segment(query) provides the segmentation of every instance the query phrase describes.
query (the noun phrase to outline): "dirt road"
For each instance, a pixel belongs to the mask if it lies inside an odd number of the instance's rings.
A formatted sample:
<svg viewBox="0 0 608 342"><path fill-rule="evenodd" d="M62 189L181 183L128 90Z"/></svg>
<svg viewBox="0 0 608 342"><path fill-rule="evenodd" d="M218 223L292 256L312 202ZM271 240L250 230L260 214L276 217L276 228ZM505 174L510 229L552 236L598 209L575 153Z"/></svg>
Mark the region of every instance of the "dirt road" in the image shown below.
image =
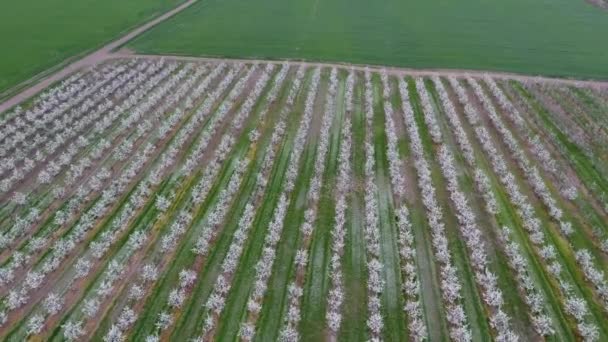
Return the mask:
<svg viewBox="0 0 608 342"><path fill-rule="evenodd" d="M608 81L584 80L527 75L506 72L457 69L416 69L400 67L355 64L345 63L319 62L311 62L295 60L271 60L219 58L169 55L155 55L135 54L120 52L111 55L112 58L145 58L188 61L218 62L238 63L236 62L249 63L272 63L281 64L287 62L296 66L300 65L329 67L350 68L363 71L367 69L373 71L386 70L391 74L405 74L415 76L445 76L464 77L468 76L477 77L487 75L494 78L519 80L523 82L528 81L560 84L598 87L608 89Z"/></svg>
<svg viewBox="0 0 608 342"><path fill-rule="evenodd" d="M97 50L53 73L8 99L0 104L0 113L1 113L22 102L33 96L43 90L50 85L65 78L76 71L83 68L89 67L108 59L112 58L112 51L145 31L185 9L198 0L188 0L188 1L133 30L116 40L111 42Z"/></svg>
<svg viewBox="0 0 608 342"><path fill-rule="evenodd" d="M65 78L80 69L92 66L106 60L120 58L132 58L136 57L156 59L161 58L188 61L229 62L229 63L244 62L275 63L279 64L286 62L279 60L233 59L198 57L163 55L147 55L133 54L123 51L112 52L117 48L152 27L176 14L195 3L198 0L189 0L181 5L132 31L86 56L68 65L29 87L0 104L0 113L5 111L35 95L52 84ZM346 63L331 63L296 61L289 61L292 65L329 66L352 68L356 70L377 70L384 69L393 74L407 74L415 76L430 76L434 75L459 77L470 76L477 77L487 75L496 78L513 79L525 82L528 81L570 85L587 86L608 89L608 81L601 81L565 79L491 71L487 71L452 69L417 69L350 64Z"/></svg>

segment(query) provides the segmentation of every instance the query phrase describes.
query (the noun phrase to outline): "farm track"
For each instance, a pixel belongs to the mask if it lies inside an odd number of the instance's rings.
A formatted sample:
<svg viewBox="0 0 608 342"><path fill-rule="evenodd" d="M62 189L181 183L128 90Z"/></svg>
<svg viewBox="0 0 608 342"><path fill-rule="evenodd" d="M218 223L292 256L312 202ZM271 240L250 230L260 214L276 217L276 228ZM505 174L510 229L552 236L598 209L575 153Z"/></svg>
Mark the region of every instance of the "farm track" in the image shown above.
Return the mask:
<svg viewBox="0 0 608 342"><path fill-rule="evenodd" d="M22 181L0 197L0 220L3 248L0 252L0 338L13 341L31 338L59 341L88 337L94 341L198 339L203 340L392 340L543 340L602 340L607 337L608 299L608 230L604 187L608 180L597 168L604 162L580 145L600 146L604 125L581 141L554 120L565 119L585 131L604 124L606 105L601 83L455 71L429 71L299 62L231 61L220 59L138 56L134 59L121 53L109 55L95 70L85 70L13 112L2 113L3 146L11 146L1 160L3 171L14 154L34 155L37 151L12 142L23 131L43 131L52 140L65 129L56 123L37 124L37 118L23 113L44 113L42 102L74 124L95 113L52 152L38 160ZM90 100L100 104L105 93L113 98L108 107L87 106L71 111ZM76 99L70 108L59 105L68 87ZM61 167L58 160L75 141L81 142ZM43 170L52 171L48 179L31 179Z"/></svg>

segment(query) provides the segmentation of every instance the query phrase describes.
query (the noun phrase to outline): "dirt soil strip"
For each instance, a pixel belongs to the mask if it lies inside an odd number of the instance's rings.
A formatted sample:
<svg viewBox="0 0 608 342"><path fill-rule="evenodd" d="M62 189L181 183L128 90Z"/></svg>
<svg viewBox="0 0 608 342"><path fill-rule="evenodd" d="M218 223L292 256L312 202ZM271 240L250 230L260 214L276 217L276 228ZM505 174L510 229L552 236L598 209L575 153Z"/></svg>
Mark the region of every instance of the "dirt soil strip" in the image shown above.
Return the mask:
<svg viewBox="0 0 608 342"><path fill-rule="evenodd" d="M364 71L369 69L372 72L378 72L381 70L386 70L388 74L402 75L403 74L411 75L413 77L419 76L423 77L438 76L451 76L460 78L469 76L478 78L479 77L488 76L497 79L510 79L517 80L521 82L528 82L543 83L557 85L573 85L579 87L595 87L608 90L608 81L604 80L581 80L577 79L548 77L537 75L529 75L496 71L487 71L460 69L441 69L437 68L421 69L417 69L401 67L359 64L328 62L310 62L299 60L284 60L278 59L274 60L252 59L243 58L239 59L186 56L174 55L152 55L132 53L126 50L122 50L112 54L108 54L108 58L143 58L173 60L186 61L198 61L218 63L220 62L233 63L272 63L281 64L287 62L293 65L304 65L312 67L326 67L349 68L359 71ZM0 111L5 108L0 107Z"/></svg>
<svg viewBox="0 0 608 342"><path fill-rule="evenodd" d="M137 36L194 4L198 0L188 0L188 1L156 18L131 31L118 39L111 42L88 55L68 65L15 95L0 104L0 113L1 113L22 102L35 95L54 83L63 79L75 72L81 69L95 65L113 57L112 50L118 48Z"/></svg>

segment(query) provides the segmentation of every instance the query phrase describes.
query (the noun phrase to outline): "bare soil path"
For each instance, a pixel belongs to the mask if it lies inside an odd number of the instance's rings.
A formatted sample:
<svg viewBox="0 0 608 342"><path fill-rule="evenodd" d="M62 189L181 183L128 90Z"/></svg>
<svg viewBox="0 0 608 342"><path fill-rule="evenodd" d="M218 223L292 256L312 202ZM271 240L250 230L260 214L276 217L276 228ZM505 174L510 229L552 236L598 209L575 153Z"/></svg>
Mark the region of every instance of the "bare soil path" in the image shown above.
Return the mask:
<svg viewBox="0 0 608 342"><path fill-rule="evenodd" d="M131 31L125 35L115 40L86 56L68 65L38 82L9 98L0 104L0 113L1 113L24 101L40 92L52 84L65 78L77 71L84 68L98 64L113 57L112 51L161 22L166 20L195 3L198 0L187 0L187 1L171 10L148 22Z"/></svg>
<svg viewBox="0 0 608 342"><path fill-rule="evenodd" d="M517 80L523 82L533 82L546 83L560 85L569 85L591 87L608 90L608 81L592 80L582 80L566 78L558 78L494 71L487 71L460 69L416 69L400 67L358 64L329 62L311 62L299 60L279 60L244 59L201 57L173 55L157 55L135 54L125 50L122 50L110 55L114 58L139 58L160 59L186 61L200 61L214 63L226 62L227 63L272 63L281 64L287 62L293 65L304 65L313 67L317 66L324 67L351 68L354 70L363 71L368 69L371 71L386 70L389 74L405 74L413 76L442 76L447 77L451 76L460 78L468 76L477 77L481 77L486 75L498 79L508 79Z"/></svg>
<svg viewBox="0 0 608 342"><path fill-rule="evenodd" d="M65 78L71 74L81 69L92 66L105 61L118 58L143 58L158 59L162 58L185 61L199 61L236 63L240 62L251 63L284 63L285 60L232 59L222 58L197 57L168 55L148 55L131 53L128 49L115 50L137 36L194 4L198 0L188 0L179 6L146 23L123 36L86 56L68 65L4 101L0 105L0 114L37 94L52 84ZM446 76L463 77L470 76L477 77L486 75L500 79L512 79L524 82L539 82L557 84L594 87L600 89L608 89L608 81L565 79L492 71L486 71L455 69L416 69L342 63L307 62L298 60L288 61L295 65L301 65L350 68L357 70L373 69L377 70L384 69L393 74L408 74L414 76Z"/></svg>

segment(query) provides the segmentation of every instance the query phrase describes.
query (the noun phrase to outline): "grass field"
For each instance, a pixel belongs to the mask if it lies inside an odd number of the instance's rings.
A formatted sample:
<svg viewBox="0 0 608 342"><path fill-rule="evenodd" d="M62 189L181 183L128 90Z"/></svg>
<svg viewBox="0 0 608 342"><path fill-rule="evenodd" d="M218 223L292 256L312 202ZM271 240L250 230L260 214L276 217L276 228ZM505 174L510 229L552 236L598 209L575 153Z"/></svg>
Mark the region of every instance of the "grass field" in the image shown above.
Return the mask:
<svg viewBox="0 0 608 342"><path fill-rule="evenodd" d="M524 73L608 79L608 45L605 40L608 29L608 13L590 5L583 0L530 1L470 0L457 1L439 0L383 0L372 4L362 0L302 0L292 1L270 0L204 0L136 39L128 46L143 53L237 57L271 59L300 59L401 66L416 68L438 68L496 70Z"/></svg>
<svg viewBox="0 0 608 342"><path fill-rule="evenodd" d="M21 1L3 1L0 5L0 31L2 50L0 57L0 94L12 87L70 58L100 46L124 32L182 2L182 0L135 0L131 1L113 0L103 1L85 0L81 1L71 0L25 0Z"/></svg>
<svg viewBox="0 0 608 342"><path fill-rule="evenodd" d="M492 77L416 76L394 70L337 68L324 65L179 61L168 59L122 58L76 74L24 104L23 109L0 114L0 294L0 339L8 341L37 340L147 341L192 340L351 340L492 340L603 341L608 339L608 199L606 168L608 89L548 81L526 82Z"/></svg>

